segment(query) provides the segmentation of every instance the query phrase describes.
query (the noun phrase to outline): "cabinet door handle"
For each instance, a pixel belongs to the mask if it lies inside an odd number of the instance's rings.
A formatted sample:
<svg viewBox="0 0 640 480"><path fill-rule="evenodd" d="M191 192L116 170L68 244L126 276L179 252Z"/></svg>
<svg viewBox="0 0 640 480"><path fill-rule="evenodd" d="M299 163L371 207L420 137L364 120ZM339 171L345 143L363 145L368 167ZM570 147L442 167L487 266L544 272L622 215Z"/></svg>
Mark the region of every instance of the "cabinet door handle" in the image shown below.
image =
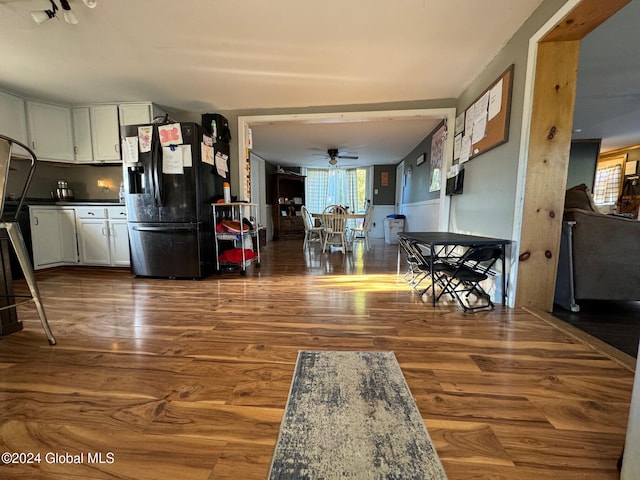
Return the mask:
<svg viewBox="0 0 640 480"><path fill-rule="evenodd" d="M77 146L74 146L74 154L77 155L78 155L79 150Z"/></svg>
<svg viewBox="0 0 640 480"><path fill-rule="evenodd" d="M96 215L92 212L87 212L88 215L94 216Z"/></svg>
<svg viewBox="0 0 640 480"><path fill-rule="evenodd" d="M118 144L114 144L114 148L116 153L119 153L119 146Z"/></svg>
<svg viewBox="0 0 640 480"><path fill-rule="evenodd" d="M109 229L107 227L103 227L102 230L102 235L105 236L109 236L110 234Z"/></svg>
<svg viewBox="0 0 640 480"><path fill-rule="evenodd" d="M38 217L34 217L34 223L36 226L39 225L39 221Z"/></svg>

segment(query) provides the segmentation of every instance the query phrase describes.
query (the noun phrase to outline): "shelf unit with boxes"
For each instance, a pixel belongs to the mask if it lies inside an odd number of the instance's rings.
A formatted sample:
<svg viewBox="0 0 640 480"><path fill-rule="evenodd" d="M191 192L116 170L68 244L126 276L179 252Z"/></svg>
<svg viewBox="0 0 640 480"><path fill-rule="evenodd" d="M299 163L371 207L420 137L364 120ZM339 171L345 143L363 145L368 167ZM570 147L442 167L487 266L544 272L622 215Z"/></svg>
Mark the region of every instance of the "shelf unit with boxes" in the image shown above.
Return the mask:
<svg viewBox="0 0 640 480"><path fill-rule="evenodd" d="M303 238L305 232L301 209L305 202L305 176L290 172L278 172L273 175L273 198L272 203L274 235L273 240L299 238Z"/></svg>
<svg viewBox="0 0 640 480"><path fill-rule="evenodd" d="M240 275L245 275L248 266L255 263L256 268L260 268L260 230L256 224L257 212L257 204L241 202L234 202L230 203L212 203L212 210L213 217L216 227L214 231L214 242L216 261L216 273L220 273L225 269L231 269L240 268ZM248 219L251 226L247 225L244 219Z"/></svg>

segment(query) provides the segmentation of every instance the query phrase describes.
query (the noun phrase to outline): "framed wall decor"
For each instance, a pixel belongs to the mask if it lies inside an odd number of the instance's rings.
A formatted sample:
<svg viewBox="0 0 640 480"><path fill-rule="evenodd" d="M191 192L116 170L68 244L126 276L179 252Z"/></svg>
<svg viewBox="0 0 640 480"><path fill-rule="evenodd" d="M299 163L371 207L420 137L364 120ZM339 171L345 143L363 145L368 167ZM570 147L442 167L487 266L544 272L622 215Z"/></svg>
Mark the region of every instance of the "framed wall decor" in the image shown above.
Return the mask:
<svg viewBox="0 0 640 480"><path fill-rule="evenodd" d="M421 164L425 161L425 153L422 153L422 154L418 156L416 160L416 164L417 166Z"/></svg>

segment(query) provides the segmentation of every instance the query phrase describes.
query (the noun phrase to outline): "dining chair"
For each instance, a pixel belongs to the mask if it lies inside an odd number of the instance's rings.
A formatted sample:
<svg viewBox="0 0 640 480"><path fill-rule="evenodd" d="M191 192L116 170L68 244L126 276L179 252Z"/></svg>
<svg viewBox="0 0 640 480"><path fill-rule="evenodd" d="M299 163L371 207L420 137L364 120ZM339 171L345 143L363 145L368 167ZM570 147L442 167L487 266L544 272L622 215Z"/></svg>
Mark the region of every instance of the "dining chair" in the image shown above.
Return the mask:
<svg viewBox="0 0 640 480"><path fill-rule="evenodd" d="M317 242L323 245L324 237L324 226L315 226L314 221L310 213L304 204L301 208L301 214L303 218L305 233L303 244L303 250L306 250L312 242Z"/></svg>
<svg viewBox="0 0 640 480"><path fill-rule="evenodd" d="M322 214L322 224L324 228L324 232L323 253L326 252L327 247L338 246L342 249L342 253L346 255L347 247L347 238L346 234L347 212L345 208L339 205L332 205L325 208Z"/></svg>
<svg viewBox="0 0 640 480"><path fill-rule="evenodd" d="M451 264L441 272L446 279L442 281L442 290L438 297L446 293L457 300L465 312L485 308L493 309L494 305L488 292L483 289L481 282L494 275L492 269L495 264L502 256L502 248L494 246L478 246L469 248L455 263ZM469 299L472 294L477 300L472 304Z"/></svg>
<svg viewBox="0 0 640 480"><path fill-rule="evenodd" d="M366 211L365 217L363 222L360 226L354 227L350 229L350 233L349 242L352 244L356 239L361 238L365 241L366 250L369 251L371 247L369 238L369 234L371 230L372 223L373 217L374 206L369 205Z"/></svg>
<svg viewBox="0 0 640 480"><path fill-rule="evenodd" d="M1 307L5 310L33 300L43 328L50 344L55 345L56 341L48 322L42 301L36 282L30 258L18 221L19 214L22 207L37 164L37 159L35 154L29 147L18 141L4 135L0 134L0 173L1 177L0 186L0 228L4 228L7 232L28 286L31 296L25 296L26 300ZM29 154L31 164L23 185L15 215L5 218L4 211L8 177L10 169L12 149L15 144L21 147ZM23 298L14 295L12 298Z"/></svg>

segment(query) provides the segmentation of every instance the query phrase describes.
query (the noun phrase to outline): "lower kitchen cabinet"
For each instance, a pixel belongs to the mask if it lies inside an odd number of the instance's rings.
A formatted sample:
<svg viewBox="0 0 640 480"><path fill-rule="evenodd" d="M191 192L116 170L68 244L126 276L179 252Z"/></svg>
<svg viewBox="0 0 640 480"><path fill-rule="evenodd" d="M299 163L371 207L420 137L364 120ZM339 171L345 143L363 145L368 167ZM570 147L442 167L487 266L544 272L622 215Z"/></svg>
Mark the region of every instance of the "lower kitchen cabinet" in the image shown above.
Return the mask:
<svg viewBox="0 0 640 480"><path fill-rule="evenodd" d="M130 266L128 233L125 207L76 207L76 220L79 255L81 264L91 265Z"/></svg>
<svg viewBox="0 0 640 480"><path fill-rule="evenodd" d="M76 234L75 212L73 208L45 207L31 208L30 209L30 224L31 228L34 269L42 268L71 263L76 265L78 261Z"/></svg>
<svg viewBox="0 0 640 480"><path fill-rule="evenodd" d="M69 264L115 266L130 266L129 243L125 206L95 207L84 206L72 207L44 206L42 207L30 207L30 218L35 269Z"/></svg>
<svg viewBox="0 0 640 480"><path fill-rule="evenodd" d="M113 209L109 209L110 246L111 264L115 266L130 266L130 255L128 231L128 224L126 218L126 211L123 207L120 211Z"/></svg>
<svg viewBox="0 0 640 480"><path fill-rule="evenodd" d="M76 218L78 245L80 264L99 265L110 265L110 259L108 229L108 225L105 208L78 208L76 211Z"/></svg>

